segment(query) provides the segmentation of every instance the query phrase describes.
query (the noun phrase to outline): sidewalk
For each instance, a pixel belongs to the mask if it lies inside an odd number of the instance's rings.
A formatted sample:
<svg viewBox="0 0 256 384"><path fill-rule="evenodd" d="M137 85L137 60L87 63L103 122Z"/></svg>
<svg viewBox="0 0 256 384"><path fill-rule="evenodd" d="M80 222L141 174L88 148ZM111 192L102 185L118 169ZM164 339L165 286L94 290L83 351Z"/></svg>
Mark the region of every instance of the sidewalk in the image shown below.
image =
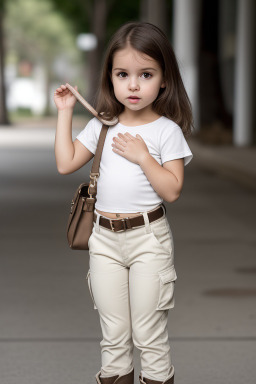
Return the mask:
<svg viewBox="0 0 256 384"><path fill-rule="evenodd" d="M51 117L39 118L33 118L22 121L11 125L0 126L0 148L26 147L41 148L46 148L53 147L54 145L55 136L57 120L57 116L49 116ZM72 136L74 140L77 134L84 128L88 121L88 116L74 115L72 125Z"/></svg>
<svg viewBox="0 0 256 384"><path fill-rule="evenodd" d="M215 172L224 177L232 180L250 189L256 190L256 146L252 147L242 147L240 148L229 145L210 145L200 143L200 141L192 137L188 141L191 150L194 155L193 162L197 163L198 166L203 169Z"/></svg>
<svg viewBox="0 0 256 384"><path fill-rule="evenodd" d="M53 149L56 120L30 125L26 124L0 130L0 190L2 227L0 233L0 279L1 283L0 298L1 305L0 328L0 360L1 384L96 384L95 375L101 367L100 352L101 331L98 313L93 307L86 279L89 263L88 251L73 251L68 246L66 238L66 225L72 196L78 184L89 177L89 167L83 167L72 175L61 175L57 172ZM175 309L170 311L168 326L172 357L176 372L175 384L251 384L255 382L256 331L255 326L256 313L255 210L255 193L225 178L219 177L219 173L206 171L218 160L237 159L236 148L230 155L225 148L203 146L191 141L190 145L195 158L186 169L184 189L180 198L172 204L167 204L167 216L173 233L176 271L178 277L175 288ZM134 349L135 384L139 383L138 377L140 370L140 350ZM86 122L83 117L80 122L75 118L73 133L82 129ZM218 169L225 169L223 164Z"/></svg>

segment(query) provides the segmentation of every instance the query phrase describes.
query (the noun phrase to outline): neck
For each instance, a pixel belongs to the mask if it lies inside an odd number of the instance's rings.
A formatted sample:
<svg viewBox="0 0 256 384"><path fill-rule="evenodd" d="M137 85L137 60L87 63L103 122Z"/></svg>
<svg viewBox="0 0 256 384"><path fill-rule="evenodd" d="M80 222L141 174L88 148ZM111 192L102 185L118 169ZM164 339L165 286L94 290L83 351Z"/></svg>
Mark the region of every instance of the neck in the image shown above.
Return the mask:
<svg viewBox="0 0 256 384"><path fill-rule="evenodd" d="M159 118L161 116L152 110L148 110L144 111L145 110L136 111L132 111L128 109L125 109L119 116L119 122L124 124L125 125L140 125L149 123Z"/></svg>

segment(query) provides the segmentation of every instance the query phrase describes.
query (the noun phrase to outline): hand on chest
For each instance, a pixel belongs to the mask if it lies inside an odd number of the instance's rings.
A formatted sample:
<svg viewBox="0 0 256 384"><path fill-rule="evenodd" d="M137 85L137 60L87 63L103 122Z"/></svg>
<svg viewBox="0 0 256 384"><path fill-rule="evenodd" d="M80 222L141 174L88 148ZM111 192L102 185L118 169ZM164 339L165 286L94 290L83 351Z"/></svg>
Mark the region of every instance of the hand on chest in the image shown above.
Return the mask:
<svg viewBox="0 0 256 384"><path fill-rule="evenodd" d="M159 156L155 141L149 134L149 132L144 132L136 127L131 127L133 130L128 131L127 129L124 131L116 129L111 132L110 133L107 138L106 147L108 147L108 153L111 148L113 161L119 161L121 157L131 162L139 165L145 158L150 155L154 157Z"/></svg>

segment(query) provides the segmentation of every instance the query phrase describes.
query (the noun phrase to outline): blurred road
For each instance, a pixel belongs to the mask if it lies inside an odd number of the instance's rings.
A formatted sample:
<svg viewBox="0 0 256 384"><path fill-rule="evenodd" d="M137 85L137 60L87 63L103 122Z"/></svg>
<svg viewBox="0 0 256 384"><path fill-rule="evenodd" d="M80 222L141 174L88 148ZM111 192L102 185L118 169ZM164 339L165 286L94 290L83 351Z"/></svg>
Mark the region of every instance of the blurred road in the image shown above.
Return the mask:
<svg viewBox="0 0 256 384"><path fill-rule="evenodd" d="M56 169L54 150L55 123L51 120L47 127L39 124L0 129L1 230L0 237L1 251L0 288L0 384L96 384L95 375L100 369L100 349L101 333L97 310L93 309L87 285L88 255L87 251L71 251L66 242L66 225L70 202L77 185L87 178L90 165L71 175L59 175ZM182 195L178 201L167 205L168 217L174 236L176 269L178 277L175 289L176 305L169 313L169 328L176 384L253 384L256 377L256 284L255 233L256 199L254 191L219 174L214 170L203 169L198 162L193 160L185 169L185 181ZM139 351L135 350L134 357L136 384L140 370ZM80 119L74 126L74 138L84 124Z"/></svg>

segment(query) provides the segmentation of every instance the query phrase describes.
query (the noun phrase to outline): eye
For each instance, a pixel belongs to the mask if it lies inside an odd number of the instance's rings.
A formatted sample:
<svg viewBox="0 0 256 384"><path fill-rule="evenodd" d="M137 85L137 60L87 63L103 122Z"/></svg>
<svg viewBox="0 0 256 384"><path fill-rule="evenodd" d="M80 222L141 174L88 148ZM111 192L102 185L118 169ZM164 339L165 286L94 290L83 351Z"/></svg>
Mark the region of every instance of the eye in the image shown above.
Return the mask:
<svg viewBox="0 0 256 384"><path fill-rule="evenodd" d="M125 72L120 72L116 75L121 78L125 78L127 75L127 73Z"/></svg>
<svg viewBox="0 0 256 384"><path fill-rule="evenodd" d="M144 79L148 79L152 77L152 75L150 73L146 72L145 71L142 75L142 76Z"/></svg>

